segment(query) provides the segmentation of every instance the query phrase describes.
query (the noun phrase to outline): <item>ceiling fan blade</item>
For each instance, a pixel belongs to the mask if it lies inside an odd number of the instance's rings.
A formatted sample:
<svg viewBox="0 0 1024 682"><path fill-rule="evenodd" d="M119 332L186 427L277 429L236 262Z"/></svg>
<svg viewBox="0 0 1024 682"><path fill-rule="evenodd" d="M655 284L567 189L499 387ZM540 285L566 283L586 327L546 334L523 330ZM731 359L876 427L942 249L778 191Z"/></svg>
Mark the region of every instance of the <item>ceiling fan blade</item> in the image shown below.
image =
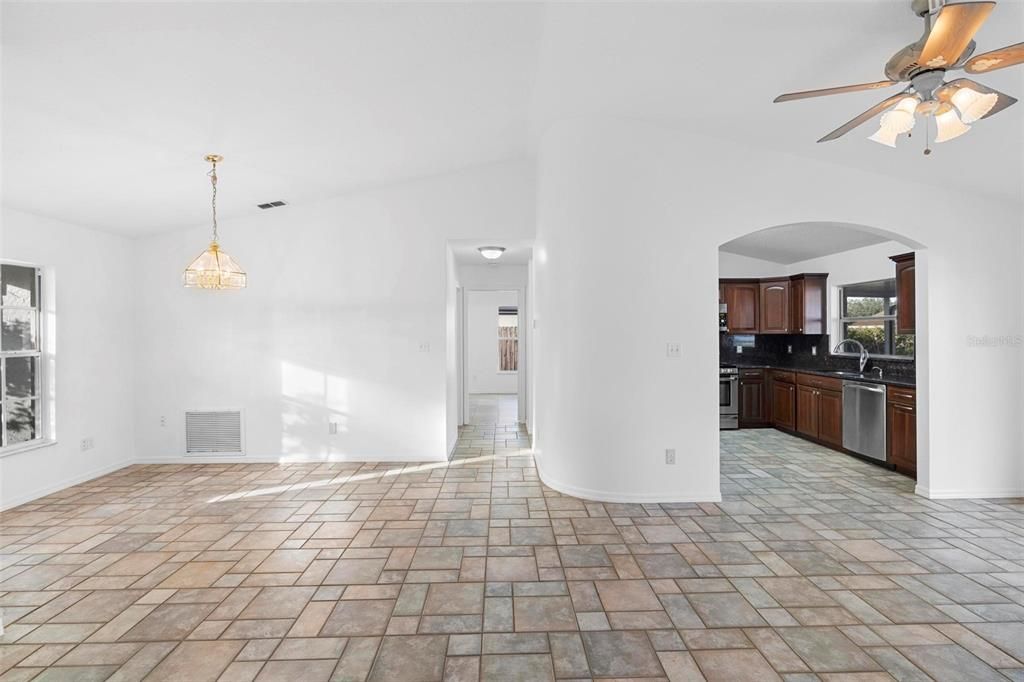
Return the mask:
<svg viewBox="0 0 1024 682"><path fill-rule="evenodd" d="M982 94L995 93L998 97L996 103L990 111L980 118L982 120L986 119L1000 112L1016 103L1017 99L999 91L976 82L970 79L962 78L957 79L945 84L936 92L936 96L940 101L947 102L951 100L957 89L967 87Z"/></svg>
<svg viewBox="0 0 1024 682"><path fill-rule="evenodd" d="M909 92L907 90L886 99L851 120L817 141L820 143L837 139L876 116L895 104Z"/></svg>
<svg viewBox="0 0 1024 682"><path fill-rule="evenodd" d="M777 97L772 101L778 103L823 96L878 89L898 85L897 81L884 80L876 82L852 85L823 89L804 91L784 94Z"/></svg>
<svg viewBox="0 0 1024 682"><path fill-rule="evenodd" d="M964 67L967 72L973 74L984 73L1024 63L1024 42L1022 42L978 55L969 60Z"/></svg>
<svg viewBox="0 0 1024 682"><path fill-rule="evenodd" d="M956 63L967 48L975 35L995 7L995 2L969 2L945 5L940 11L931 28L918 61L921 66L935 68L948 67Z"/></svg>

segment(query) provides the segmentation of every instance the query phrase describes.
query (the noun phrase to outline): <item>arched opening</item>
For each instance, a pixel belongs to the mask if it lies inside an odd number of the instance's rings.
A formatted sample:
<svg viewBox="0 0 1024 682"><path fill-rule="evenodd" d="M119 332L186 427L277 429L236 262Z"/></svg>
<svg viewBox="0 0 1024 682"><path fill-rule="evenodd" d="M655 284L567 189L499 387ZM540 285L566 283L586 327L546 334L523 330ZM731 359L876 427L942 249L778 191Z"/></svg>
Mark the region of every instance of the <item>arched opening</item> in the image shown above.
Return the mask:
<svg viewBox="0 0 1024 682"><path fill-rule="evenodd" d="M719 352L720 456L728 457L739 449L819 453L813 464L827 476L830 462L838 469L878 466L906 477L892 482L909 490L928 491L928 425L927 253L924 244L889 229L850 223L822 221L777 225L753 231L719 244Z"/></svg>

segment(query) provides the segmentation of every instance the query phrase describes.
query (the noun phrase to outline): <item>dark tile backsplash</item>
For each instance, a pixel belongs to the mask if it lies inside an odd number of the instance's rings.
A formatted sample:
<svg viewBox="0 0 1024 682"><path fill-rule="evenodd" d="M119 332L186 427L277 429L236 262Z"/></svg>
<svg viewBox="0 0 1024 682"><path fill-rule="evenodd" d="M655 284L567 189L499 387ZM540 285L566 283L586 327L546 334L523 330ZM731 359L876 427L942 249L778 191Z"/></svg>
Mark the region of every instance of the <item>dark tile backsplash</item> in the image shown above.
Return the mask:
<svg viewBox="0 0 1024 682"><path fill-rule="evenodd" d="M826 335L754 335L754 347L744 347L741 354L736 352L736 343L732 335L720 334L720 363L746 365L770 365L784 368L831 370L858 370L858 357L831 356L830 336ZM877 359L873 357L868 360L867 368L882 367L884 375L912 379L916 377L916 361ZM812 348L817 348L817 355L812 354ZM788 352L787 346L792 346L792 353Z"/></svg>

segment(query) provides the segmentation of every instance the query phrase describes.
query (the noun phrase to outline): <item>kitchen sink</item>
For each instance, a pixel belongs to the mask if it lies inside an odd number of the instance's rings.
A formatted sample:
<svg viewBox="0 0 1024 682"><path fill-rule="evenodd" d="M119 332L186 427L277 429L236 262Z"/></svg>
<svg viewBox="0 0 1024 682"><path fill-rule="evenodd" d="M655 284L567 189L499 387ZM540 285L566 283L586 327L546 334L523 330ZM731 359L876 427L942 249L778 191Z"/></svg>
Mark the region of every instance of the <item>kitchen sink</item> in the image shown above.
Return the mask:
<svg viewBox="0 0 1024 682"><path fill-rule="evenodd" d="M858 372L846 371L833 371L829 373L842 377L857 378L868 378L867 375Z"/></svg>

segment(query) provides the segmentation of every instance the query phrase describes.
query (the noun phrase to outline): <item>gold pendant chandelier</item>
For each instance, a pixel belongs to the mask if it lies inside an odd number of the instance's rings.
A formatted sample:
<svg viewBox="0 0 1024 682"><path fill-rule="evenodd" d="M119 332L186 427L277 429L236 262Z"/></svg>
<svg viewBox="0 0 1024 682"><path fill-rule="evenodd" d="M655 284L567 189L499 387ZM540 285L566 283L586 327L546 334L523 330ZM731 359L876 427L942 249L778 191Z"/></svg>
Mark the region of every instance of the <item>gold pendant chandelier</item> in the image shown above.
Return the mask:
<svg viewBox="0 0 1024 682"><path fill-rule="evenodd" d="M213 165L209 174L212 186L212 238L209 247L193 261L183 273L183 286L191 288L216 289L238 289L245 288L247 284L247 275L231 257L220 249L218 241L218 231L216 207L217 187L217 163L223 161L223 156L212 154L206 156L205 160Z"/></svg>

